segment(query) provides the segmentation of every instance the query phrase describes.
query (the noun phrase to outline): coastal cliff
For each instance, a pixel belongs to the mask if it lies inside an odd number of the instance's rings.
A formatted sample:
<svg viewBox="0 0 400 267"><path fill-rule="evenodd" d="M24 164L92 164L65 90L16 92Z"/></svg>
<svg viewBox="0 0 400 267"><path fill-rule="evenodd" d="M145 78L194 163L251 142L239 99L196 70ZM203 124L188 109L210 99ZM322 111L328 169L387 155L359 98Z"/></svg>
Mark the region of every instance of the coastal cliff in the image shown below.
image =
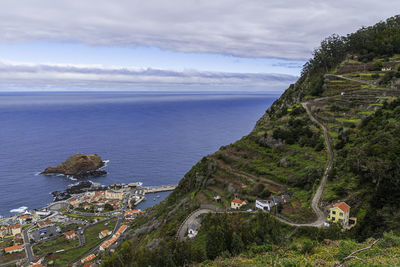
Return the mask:
<svg viewBox="0 0 400 267"><path fill-rule="evenodd" d="M290 86L259 120L250 134L229 145L221 147L218 151L203 158L187 172L177 187L163 202L151 208L132 222L129 237L115 252L103 261L102 266L181 266L200 263L216 266L262 266L275 264L281 266L301 266L305 265L344 266L346 261L355 264L362 260L367 265L398 265L399 232L400 188L399 172L400 130L400 90L397 86L400 78L400 47L397 42L400 38L400 15L343 37L335 35L329 37L314 51L313 56L305 65L298 81ZM314 227L318 215L313 207L321 210L324 216L332 205L342 201L351 206L351 214L358 222L351 230L343 231L341 223L331 223L330 227ZM271 212L253 211L257 200L286 195L290 196L290 202L275 207ZM197 235L193 238L181 238L180 230L193 221L193 214L207 212L203 217ZM234 198L239 198L247 202L240 211L214 212L220 209L230 209ZM353 254L370 249L375 245L374 255L359 254L360 258L354 258ZM318 193L320 201L313 202Z"/></svg>
<svg viewBox="0 0 400 267"><path fill-rule="evenodd" d="M86 155L82 153L78 153L71 156L64 162L57 166L53 167L48 167L40 174L46 175L53 174L57 174L72 175L76 178L84 178L90 176L99 176L104 175L107 173L102 170L97 170L105 165L101 157L96 154Z"/></svg>

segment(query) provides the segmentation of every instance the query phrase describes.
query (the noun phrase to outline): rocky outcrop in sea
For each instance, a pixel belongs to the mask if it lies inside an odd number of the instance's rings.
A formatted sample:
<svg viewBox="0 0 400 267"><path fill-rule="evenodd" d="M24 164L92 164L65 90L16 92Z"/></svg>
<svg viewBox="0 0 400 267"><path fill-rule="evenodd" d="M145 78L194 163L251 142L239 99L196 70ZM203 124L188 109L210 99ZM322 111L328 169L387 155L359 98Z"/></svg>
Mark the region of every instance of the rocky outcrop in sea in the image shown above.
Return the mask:
<svg viewBox="0 0 400 267"><path fill-rule="evenodd" d="M46 175L59 174L70 175L76 178L82 178L103 176L107 174L107 172L99 169L105 165L105 164L101 157L96 154L86 155L82 153L78 153L70 157L64 162L57 166L53 167L48 167L40 174Z"/></svg>

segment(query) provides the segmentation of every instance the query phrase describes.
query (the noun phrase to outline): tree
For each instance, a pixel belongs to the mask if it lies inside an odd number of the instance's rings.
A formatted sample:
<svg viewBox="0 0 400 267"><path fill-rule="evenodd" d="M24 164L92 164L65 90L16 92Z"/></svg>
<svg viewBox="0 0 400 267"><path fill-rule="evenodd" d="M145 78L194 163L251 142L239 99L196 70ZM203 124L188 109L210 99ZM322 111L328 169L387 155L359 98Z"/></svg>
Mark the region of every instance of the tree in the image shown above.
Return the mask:
<svg viewBox="0 0 400 267"><path fill-rule="evenodd" d="M105 210L108 211L113 211L114 209L114 208L111 204L107 203L106 203L104 207Z"/></svg>

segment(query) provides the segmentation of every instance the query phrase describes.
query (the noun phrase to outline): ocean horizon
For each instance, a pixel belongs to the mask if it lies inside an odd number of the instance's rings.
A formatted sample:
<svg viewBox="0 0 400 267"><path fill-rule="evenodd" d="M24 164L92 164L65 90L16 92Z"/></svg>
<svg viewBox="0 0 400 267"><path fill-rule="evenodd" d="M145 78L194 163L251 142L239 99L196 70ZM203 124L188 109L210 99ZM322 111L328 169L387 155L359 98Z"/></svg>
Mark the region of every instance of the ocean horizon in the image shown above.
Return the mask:
<svg viewBox="0 0 400 267"><path fill-rule="evenodd" d="M106 185L117 183L142 182L146 185L176 184L191 167L203 157L218 150L220 146L232 143L251 131L256 122L279 95L260 92L129 92L0 92L0 122L2 126L0 133L0 181L0 215L7 216L27 210L40 208L52 202L51 192L65 189L78 181L73 178L65 176L48 176L37 175L47 167L59 164L75 153L99 154L107 163L108 176L78 180L89 180ZM163 193L159 199L153 201L150 196L139 208L146 208L160 201L169 194Z"/></svg>

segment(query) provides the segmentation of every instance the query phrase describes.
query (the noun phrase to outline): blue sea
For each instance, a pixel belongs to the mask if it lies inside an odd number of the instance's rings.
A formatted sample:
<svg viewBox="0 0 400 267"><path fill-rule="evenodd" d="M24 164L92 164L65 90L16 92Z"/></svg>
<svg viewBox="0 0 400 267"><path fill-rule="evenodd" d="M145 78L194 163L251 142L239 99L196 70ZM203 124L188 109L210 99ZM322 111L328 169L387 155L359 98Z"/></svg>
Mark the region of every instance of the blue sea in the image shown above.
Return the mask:
<svg viewBox="0 0 400 267"><path fill-rule="evenodd" d="M64 176L45 176L37 174L47 167L57 165L75 153L96 153L108 162L105 168L108 172L107 176L88 179L106 185L139 181L146 185L176 184L193 165L203 157L218 150L220 146L232 143L251 131L257 121L278 96L260 93L184 93L82 92L39 92L25 93L0 93L0 215L7 216L26 209L41 208L52 201L51 191L62 190L78 181ZM148 196L147 201L141 204L140 209L153 205L169 194L163 192L160 197Z"/></svg>

